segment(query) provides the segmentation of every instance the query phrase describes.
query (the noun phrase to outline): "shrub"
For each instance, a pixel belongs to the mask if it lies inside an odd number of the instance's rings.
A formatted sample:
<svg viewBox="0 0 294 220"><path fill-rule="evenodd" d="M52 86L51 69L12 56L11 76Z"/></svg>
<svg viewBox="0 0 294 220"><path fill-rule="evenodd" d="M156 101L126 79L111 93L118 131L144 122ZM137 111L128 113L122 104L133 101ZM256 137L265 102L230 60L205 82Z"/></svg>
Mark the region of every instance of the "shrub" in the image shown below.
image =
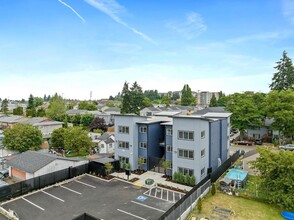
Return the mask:
<svg viewBox="0 0 294 220"><path fill-rule="evenodd" d="M185 182L184 180L185 184L190 185L191 178L189 174L186 174L185 177Z"/></svg>
<svg viewBox="0 0 294 220"><path fill-rule="evenodd" d="M178 175L179 177L178 172L175 171L173 175L173 181L178 182Z"/></svg>
<svg viewBox="0 0 294 220"><path fill-rule="evenodd" d="M190 179L190 186L194 186L196 181L196 179L194 175L192 175Z"/></svg>
<svg viewBox="0 0 294 220"><path fill-rule="evenodd" d="M216 191L216 188L215 183L212 183L211 194L214 195L215 195Z"/></svg>
<svg viewBox="0 0 294 220"><path fill-rule="evenodd" d="M184 183L185 181L185 177L183 173L179 172L178 182L180 183Z"/></svg>
<svg viewBox="0 0 294 220"><path fill-rule="evenodd" d="M197 202L197 209L199 213L201 212L202 208L202 198L200 197Z"/></svg>

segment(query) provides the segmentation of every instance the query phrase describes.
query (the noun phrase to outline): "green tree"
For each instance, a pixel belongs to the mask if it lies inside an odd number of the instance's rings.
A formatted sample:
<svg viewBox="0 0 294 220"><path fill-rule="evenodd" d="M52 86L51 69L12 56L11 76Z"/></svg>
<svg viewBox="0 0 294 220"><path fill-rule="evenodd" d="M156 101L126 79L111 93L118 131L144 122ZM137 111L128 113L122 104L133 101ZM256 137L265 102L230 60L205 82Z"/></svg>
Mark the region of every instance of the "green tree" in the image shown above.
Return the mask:
<svg viewBox="0 0 294 220"><path fill-rule="evenodd" d="M106 175L108 176L111 172L113 168L113 165L111 163L107 162L106 164L105 162L105 167Z"/></svg>
<svg viewBox="0 0 294 220"><path fill-rule="evenodd" d="M170 170L171 162L171 161L166 160L162 162L162 166L164 170L165 175L167 175L167 172L169 168Z"/></svg>
<svg viewBox="0 0 294 220"><path fill-rule="evenodd" d="M270 203L277 204L281 205L284 209L293 210L294 208L294 189L293 185L294 175L294 152L288 151L284 151L274 152L268 149L264 148L259 148L258 151L260 155L256 160L257 161L252 162L254 168L257 172L260 178L259 191L263 192L267 197Z"/></svg>
<svg viewBox="0 0 294 220"><path fill-rule="evenodd" d="M17 108L13 109L13 115L18 115L22 116L24 114L23 109L23 107L18 106Z"/></svg>
<svg viewBox="0 0 294 220"><path fill-rule="evenodd" d="M170 106L170 98L167 96L163 96L161 99L161 103L166 105L166 108L169 108Z"/></svg>
<svg viewBox="0 0 294 220"><path fill-rule="evenodd" d="M265 109L267 117L270 118L274 119L274 121L271 126L272 129L278 131L285 136L290 137L294 135L294 91L290 89L282 91L271 91L267 96L265 100Z"/></svg>
<svg viewBox="0 0 294 220"><path fill-rule="evenodd" d="M78 108L78 109L83 110L89 110L89 111L93 110L97 110L97 108L95 104L85 101L83 101L79 103Z"/></svg>
<svg viewBox="0 0 294 220"><path fill-rule="evenodd" d="M217 100L214 94L213 94L210 101L209 107L217 107L218 105Z"/></svg>
<svg viewBox="0 0 294 220"><path fill-rule="evenodd" d="M146 107L153 107L153 105L149 98L145 97L144 96L143 102L143 106Z"/></svg>
<svg viewBox="0 0 294 220"><path fill-rule="evenodd" d="M108 131L107 130L107 126L105 122L104 118L101 118L97 117L93 119L89 126L90 127L90 131L94 131L95 130L100 129L104 132Z"/></svg>
<svg viewBox="0 0 294 220"><path fill-rule="evenodd" d="M16 124L13 128L9 128L5 129L3 133L4 135L3 142L2 140L3 145L9 149L14 150L18 150L16 151L23 152L29 150L39 150L41 145L43 141L42 134L39 129L29 124Z"/></svg>
<svg viewBox="0 0 294 220"><path fill-rule="evenodd" d="M144 108L143 102L144 98L144 97L141 86L135 81L130 89L130 93L131 97L130 102L131 100L130 107L131 113L133 113L139 115L139 111Z"/></svg>
<svg viewBox="0 0 294 220"><path fill-rule="evenodd" d="M39 117L44 117L46 114L46 112L44 108L38 108L36 112L36 116Z"/></svg>
<svg viewBox="0 0 294 220"><path fill-rule="evenodd" d="M84 155L88 153L91 149L93 144L92 145L91 139L88 135L87 131L84 130L80 127L69 127L68 129L67 127L67 132L65 133L64 144L66 150L72 150L73 153L76 153L80 155Z"/></svg>
<svg viewBox="0 0 294 220"><path fill-rule="evenodd" d="M122 101L121 105L122 105L121 109L121 113L124 114L131 113L131 109L130 104L131 102L130 91L128 87L128 83L126 82L125 82L123 87L121 95Z"/></svg>
<svg viewBox="0 0 294 220"><path fill-rule="evenodd" d="M62 121L63 121L64 117L64 116L66 113L66 106L65 102L61 96L60 96L56 93L50 100L48 109L47 109L46 113L47 117L53 120Z"/></svg>
<svg viewBox="0 0 294 220"><path fill-rule="evenodd" d="M228 96L226 96L221 90L219 93L219 97L217 101L217 106L224 107L226 106L228 100Z"/></svg>
<svg viewBox="0 0 294 220"><path fill-rule="evenodd" d="M283 51L283 54L281 59L277 63L277 65L278 66L274 67L277 71L274 75L272 79L272 82L269 87L270 87L271 90L276 90L278 91L290 89L294 89L294 69L292 61L288 56L286 51Z"/></svg>
<svg viewBox="0 0 294 220"><path fill-rule="evenodd" d="M263 110L258 107L262 105L262 103L257 103L254 101L258 98L255 97L260 95L258 93L257 95L252 92L245 92L243 93L235 93L229 96L229 100L225 108L227 110L231 112L232 112L231 119L231 121L232 127L237 128L240 130L240 139L243 140L245 130L253 126L262 126L265 118ZM260 101L264 102L264 99Z"/></svg>
<svg viewBox="0 0 294 220"><path fill-rule="evenodd" d="M43 105L44 101L43 99L39 97L35 97L34 99L35 107L37 107Z"/></svg>
<svg viewBox="0 0 294 220"><path fill-rule="evenodd" d="M181 100L181 104L182 106L186 106L195 105L195 98L192 94L192 91L188 84L185 84L181 92L182 92Z"/></svg>
<svg viewBox="0 0 294 220"><path fill-rule="evenodd" d="M65 146L64 141L67 131L67 129L65 128L59 128L57 129L56 129L52 132L50 142L50 148L65 149Z"/></svg>
<svg viewBox="0 0 294 220"><path fill-rule="evenodd" d="M71 108L72 110L73 108L76 104L76 102L75 101L71 101L67 107L70 111Z"/></svg>
<svg viewBox="0 0 294 220"><path fill-rule="evenodd" d="M144 95L142 91L142 88L138 85L137 81L136 83L135 81L130 89L128 87L128 83L126 82L125 81L122 93L122 106L121 110L122 114L134 113L135 114L139 115L139 111L144 108L144 102L143 104L144 99Z"/></svg>
<svg viewBox="0 0 294 220"><path fill-rule="evenodd" d="M94 119L95 118L93 114L84 114L81 116L80 123L81 125L87 127L89 127L91 123Z"/></svg>
<svg viewBox="0 0 294 220"><path fill-rule="evenodd" d="M27 109L31 109L29 110L35 109L36 105L35 104L35 100L32 94L30 94L28 101Z"/></svg>
<svg viewBox="0 0 294 220"><path fill-rule="evenodd" d="M5 113L5 115L8 111L8 100L6 99L4 99L1 104L1 112Z"/></svg>
<svg viewBox="0 0 294 220"><path fill-rule="evenodd" d="M26 117L36 117L37 113L36 115L36 109L34 108L32 109L26 109Z"/></svg>

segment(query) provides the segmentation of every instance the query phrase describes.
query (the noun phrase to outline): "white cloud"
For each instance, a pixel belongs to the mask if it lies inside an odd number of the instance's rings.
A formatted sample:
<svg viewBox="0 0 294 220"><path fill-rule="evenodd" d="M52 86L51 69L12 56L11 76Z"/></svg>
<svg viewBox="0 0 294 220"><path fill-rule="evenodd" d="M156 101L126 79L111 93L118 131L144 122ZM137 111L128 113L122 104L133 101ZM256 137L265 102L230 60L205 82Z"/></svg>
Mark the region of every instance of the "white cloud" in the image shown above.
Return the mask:
<svg viewBox="0 0 294 220"><path fill-rule="evenodd" d="M292 0L283 0L283 12L284 16L288 18L293 25L294 23L294 1Z"/></svg>
<svg viewBox="0 0 294 220"><path fill-rule="evenodd" d="M189 40L195 38L207 30L207 26L205 24L201 15L197 13L193 12L187 14L185 20L183 21L168 22L166 25L166 27L173 30L177 32L184 37Z"/></svg>
<svg viewBox="0 0 294 220"><path fill-rule="evenodd" d="M119 13L121 13L121 11L125 10L123 6L119 5L115 0L85 0L85 2L99 10L107 15L112 19L119 24L123 25L126 28L130 30L141 37L145 40L150 42L154 44L156 44L155 41L148 36L142 32L141 32L135 28L134 28L125 22L119 17Z"/></svg>
<svg viewBox="0 0 294 220"><path fill-rule="evenodd" d="M58 0L59 2L68 8L74 13L85 23L86 23L85 19L75 10L69 5L61 0Z"/></svg>

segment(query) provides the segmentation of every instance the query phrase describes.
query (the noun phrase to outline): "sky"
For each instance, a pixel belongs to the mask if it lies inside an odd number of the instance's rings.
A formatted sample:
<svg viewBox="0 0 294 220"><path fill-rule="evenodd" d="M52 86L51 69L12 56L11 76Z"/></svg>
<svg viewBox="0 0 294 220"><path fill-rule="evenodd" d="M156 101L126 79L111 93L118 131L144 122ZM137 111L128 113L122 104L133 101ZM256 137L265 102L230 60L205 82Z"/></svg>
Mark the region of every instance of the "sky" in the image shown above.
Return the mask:
<svg viewBox="0 0 294 220"><path fill-rule="evenodd" d="M130 85L136 81L145 90L157 89L159 92L180 91L186 83L195 91L222 91L226 94L245 91L268 92L276 63L282 56L283 51L286 50L290 58L294 58L294 0L164 0L12 0L1 0L0 13L0 98L27 99L30 94L42 97L56 92L66 98L88 100L92 91L92 99L107 98L120 92L126 80Z"/></svg>

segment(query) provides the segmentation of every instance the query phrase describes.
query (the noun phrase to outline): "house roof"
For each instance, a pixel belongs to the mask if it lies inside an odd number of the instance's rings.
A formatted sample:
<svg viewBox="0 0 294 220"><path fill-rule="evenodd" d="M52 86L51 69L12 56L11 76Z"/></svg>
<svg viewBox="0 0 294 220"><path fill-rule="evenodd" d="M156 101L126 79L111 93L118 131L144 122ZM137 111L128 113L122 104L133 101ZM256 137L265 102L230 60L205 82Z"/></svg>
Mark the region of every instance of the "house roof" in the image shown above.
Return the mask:
<svg viewBox="0 0 294 220"><path fill-rule="evenodd" d="M57 159L71 161L81 161L85 159L79 158L68 158L57 156L53 154L48 154L35 151L27 151L23 153L22 153L7 161L7 165L29 173L33 173L39 170L47 165Z"/></svg>
<svg viewBox="0 0 294 220"><path fill-rule="evenodd" d="M32 124L35 126L45 126L56 125L60 125L65 124L63 122L55 121L45 121L47 122L43 122Z"/></svg>
<svg viewBox="0 0 294 220"><path fill-rule="evenodd" d="M102 158L98 158L91 160L101 164L110 163L117 161L116 160L112 158L104 157Z"/></svg>
<svg viewBox="0 0 294 220"><path fill-rule="evenodd" d="M14 115L10 116L6 116L0 117L0 122L9 123L16 123L16 120L21 118L24 116L17 116Z"/></svg>
<svg viewBox="0 0 294 220"><path fill-rule="evenodd" d="M194 112L193 115L203 115L207 113L217 112L228 113L230 113L223 108L225 107L210 107Z"/></svg>
<svg viewBox="0 0 294 220"><path fill-rule="evenodd" d="M105 108L104 112L120 112L120 108L116 107L110 107L106 109Z"/></svg>
<svg viewBox="0 0 294 220"><path fill-rule="evenodd" d="M107 140L112 134L106 132L99 137L97 138L100 140Z"/></svg>
<svg viewBox="0 0 294 220"><path fill-rule="evenodd" d="M34 125L34 124L43 122L47 120L49 120L49 119L42 117L35 117L31 118L22 118L18 120L17 119L17 123L22 124L29 124Z"/></svg>
<svg viewBox="0 0 294 220"><path fill-rule="evenodd" d="M68 114L84 114L88 111L86 110L82 110L74 109L70 109L72 110L68 110L67 113Z"/></svg>

